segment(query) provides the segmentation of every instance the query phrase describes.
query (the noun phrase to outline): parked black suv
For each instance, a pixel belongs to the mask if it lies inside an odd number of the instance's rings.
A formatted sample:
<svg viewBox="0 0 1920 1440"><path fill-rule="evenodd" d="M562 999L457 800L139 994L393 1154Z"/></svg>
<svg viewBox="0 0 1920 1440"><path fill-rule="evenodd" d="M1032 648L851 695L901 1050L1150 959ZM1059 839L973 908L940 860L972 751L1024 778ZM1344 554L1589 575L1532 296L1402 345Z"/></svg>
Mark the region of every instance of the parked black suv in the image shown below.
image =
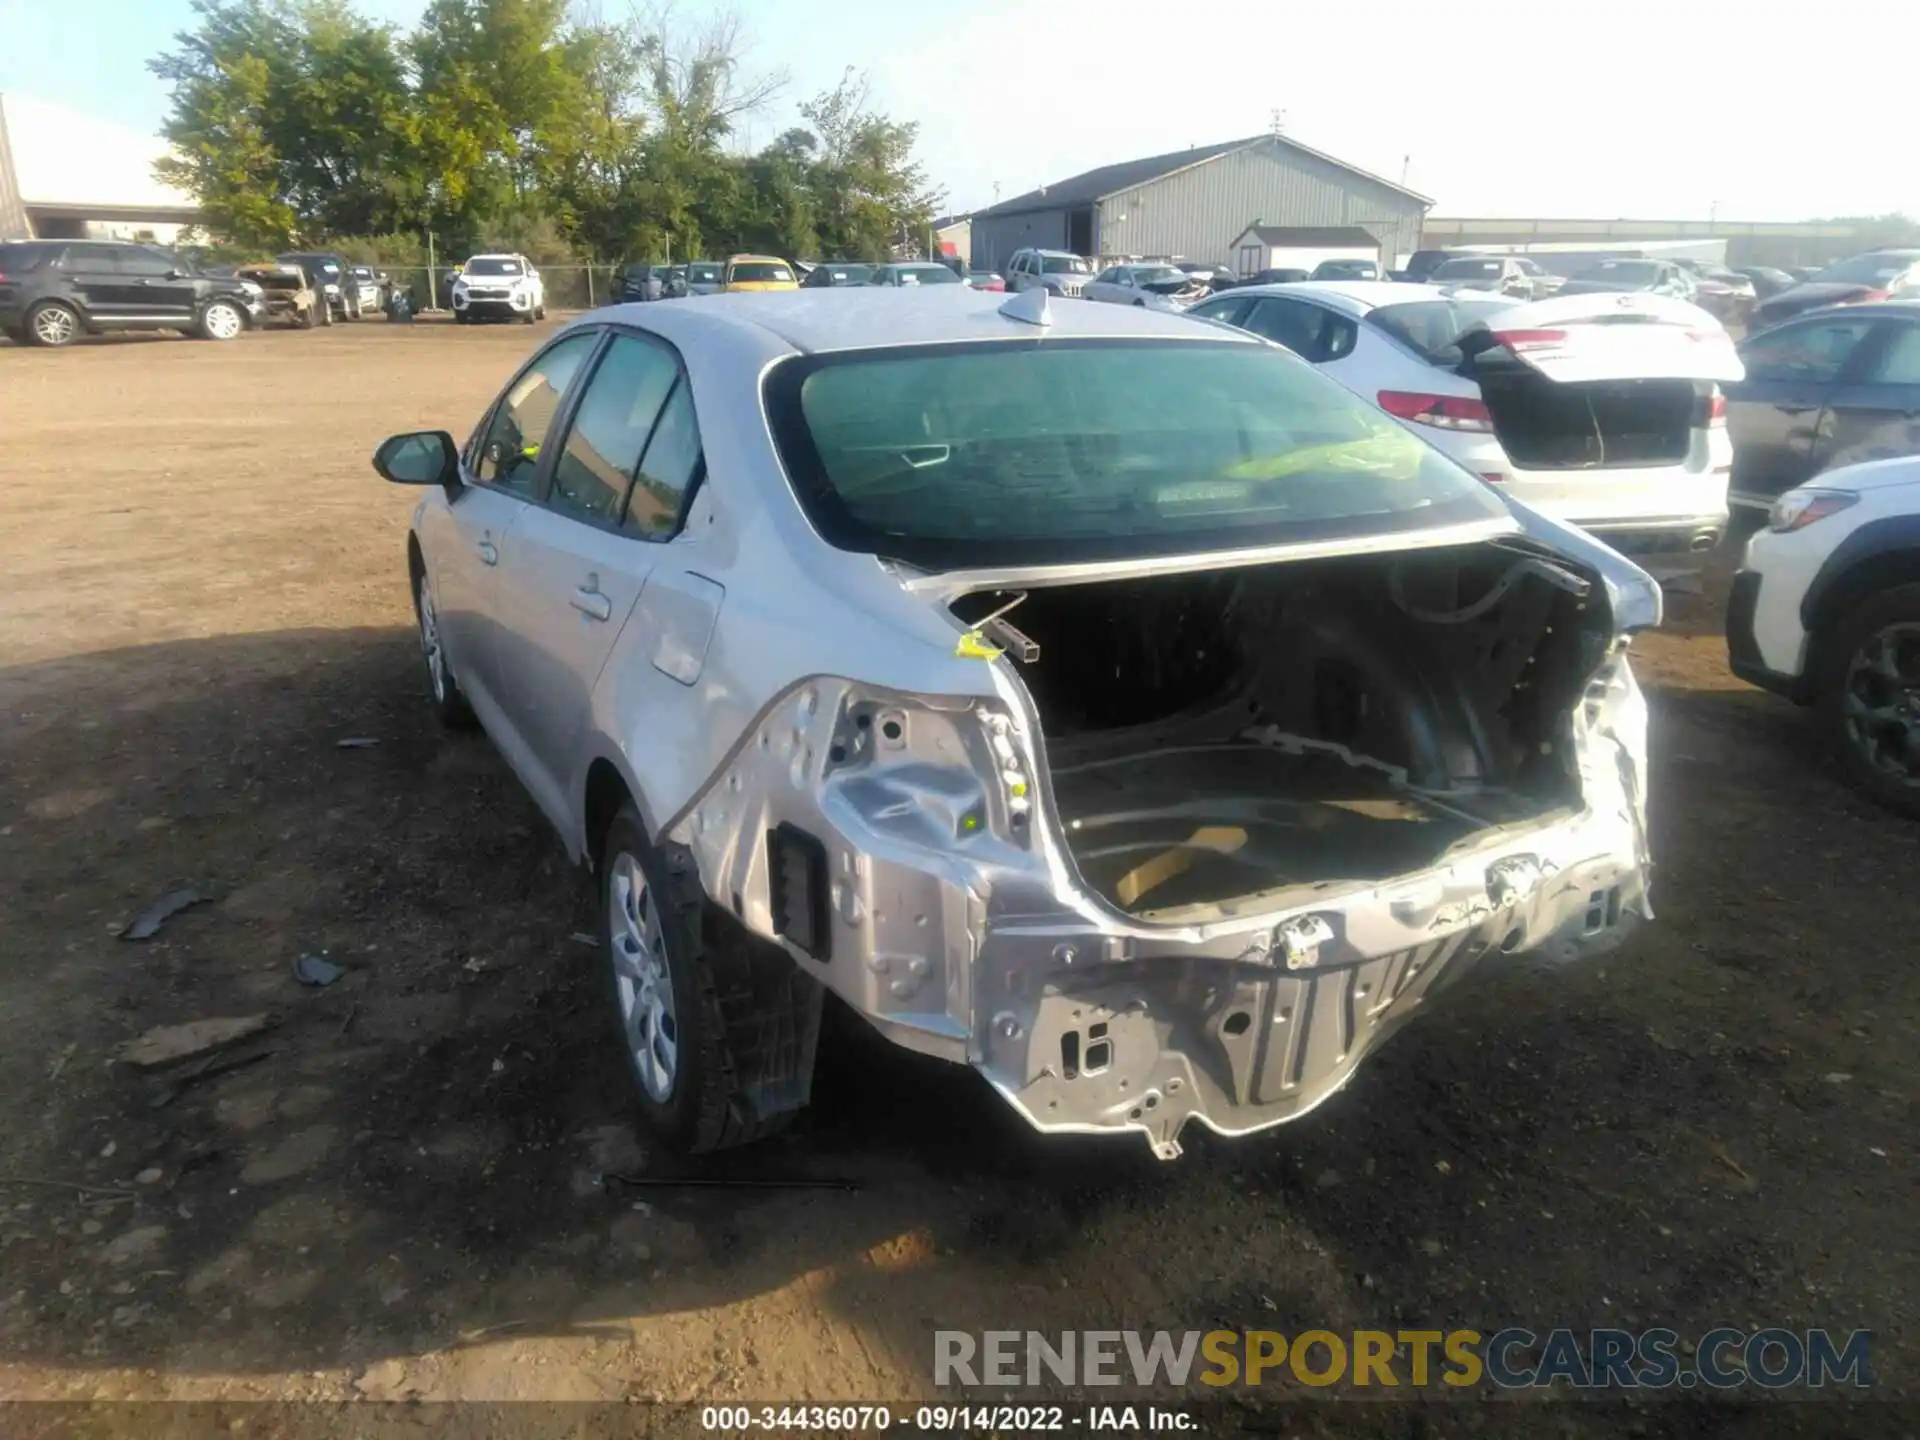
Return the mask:
<svg viewBox="0 0 1920 1440"><path fill-rule="evenodd" d="M359 287L352 274L354 267L340 254L329 252L291 252L275 256L276 263L298 265L307 275L311 286L325 297L329 319L359 320L363 313Z"/></svg>
<svg viewBox="0 0 1920 1440"><path fill-rule="evenodd" d="M240 280L197 272L180 257L158 246L113 241L47 240L0 243L0 330L16 341L54 347L67 345L82 334L119 330L175 329L207 339L232 340L256 321L254 296Z"/></svg>

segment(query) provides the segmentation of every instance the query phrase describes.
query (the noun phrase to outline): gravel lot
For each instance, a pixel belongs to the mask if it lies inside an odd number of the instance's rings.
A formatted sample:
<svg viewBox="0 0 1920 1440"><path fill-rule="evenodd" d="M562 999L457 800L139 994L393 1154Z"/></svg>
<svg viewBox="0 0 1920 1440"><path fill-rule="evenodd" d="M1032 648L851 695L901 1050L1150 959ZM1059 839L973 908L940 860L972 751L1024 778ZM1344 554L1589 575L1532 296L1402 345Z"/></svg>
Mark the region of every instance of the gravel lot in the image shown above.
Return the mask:
<svg viewBox="0 0 1920 1440"><path fill-rule="evenodd" d="M928 1393L933 1328L1304 1328L1599 1325L1871 1327L1881 1392L1918 1398L1914 1235L1920 830L1859 803L1827 773L1800 714L1729 677L1717 628L1718 572L1640 650L1655 704L1656 923L1625 952L1575 971L1487 971L1311 1118L1247 1143L1192 1140L1184 1160L1161 1166L1136 1142L1038 1142L968 1073L914 1061L838 1022L823 1042L817 1109L793 1139L724 1157L703 1174L845 1180L858 1189L604 1190L596 1176L652 1169L632 1128L592 950L569 938L593 923L586 888L485 739L443 736L423 704L402 565L409 495L377 481L367 457L387 432L436 425L462 433L543 329L365 325L212 344L129 336L54 353L0 346L0 420L11 482L0 488L0 894L0 1396L904 1399ZM254 1061L171 1088L110 1058L155 1024L258 1013L272 1028L227 1055ZM188 882L219 893L139 946L114 933L155 896ZM1715 1426L1723 1434L1832 1429L1824 1406L1765 1407ZM349 973L325 991L294 983L295 957L323 949ZM1891 1406L1840 1427L1859 1435L1896 1420ZM1567 1411L1556 1432L1604 1422Z"/></svg>

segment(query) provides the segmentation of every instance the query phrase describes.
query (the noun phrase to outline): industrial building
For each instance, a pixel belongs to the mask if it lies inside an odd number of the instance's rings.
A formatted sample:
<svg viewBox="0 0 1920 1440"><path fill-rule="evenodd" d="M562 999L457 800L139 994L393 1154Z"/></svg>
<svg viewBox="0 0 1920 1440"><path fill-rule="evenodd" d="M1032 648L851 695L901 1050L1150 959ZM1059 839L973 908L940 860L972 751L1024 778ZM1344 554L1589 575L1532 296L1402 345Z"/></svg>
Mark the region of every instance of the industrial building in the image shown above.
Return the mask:
<svg viewBox="0 0 1920 1440"><path fill-rule="evenodd" d="M160 182L153 174L153 163L167 154L167 145L156 137L23 94L0 94L0 238L119 238L170 242L199 218L193 197Z"/></svg>
<svg viewBox="0 0 1920 1440"><path fill-rule="evenodd" d="M1087 256L1175 256L1232 265L1232 243L1252 226L1358 228L1371 235L1386 258L1415 249L1431 199L1276 134L1266 134L1098 168L976 211L972 216L971 257L974 265L1001 268L1016 250L1031 247L1065 250Z"/></svg>

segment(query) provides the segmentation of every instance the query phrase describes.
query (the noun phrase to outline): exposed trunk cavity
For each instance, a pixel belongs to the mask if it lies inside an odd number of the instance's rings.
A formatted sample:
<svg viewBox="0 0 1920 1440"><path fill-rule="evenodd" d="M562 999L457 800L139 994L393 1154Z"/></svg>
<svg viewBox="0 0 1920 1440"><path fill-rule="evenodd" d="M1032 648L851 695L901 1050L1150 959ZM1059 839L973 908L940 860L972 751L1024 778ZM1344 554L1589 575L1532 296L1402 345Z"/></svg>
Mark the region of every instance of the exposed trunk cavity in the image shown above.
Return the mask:
<svg viewBox="0 0 1920 1440"><path fill-rule="evenodd" d="M1085 881L1123 911L1145 919L1188 922L1252 906L1296 886L1383 879L1431 866L1449 849L1493 827L1533 822L1579 801L1567 722L1612 634L1602 591L1564 562L1522 546L1490 545L1118 580L1031 590L985 637L1006 649L1040 716L1053 798L1069 850ZM966 596L953 609L974 624L1017 598L998 590Z"/></svg>
<svg viewBox="0 0 1920 1440"><path fill-rule="evenodd" d="M1670 466L1685 462L1690 452L1703 398L1692 380L1658 379L1556 382L1523 365L1511 364L1504 368L1477 367L1474 372L1497 436L1510 459L1521 469L1540 471Z"/></svg>

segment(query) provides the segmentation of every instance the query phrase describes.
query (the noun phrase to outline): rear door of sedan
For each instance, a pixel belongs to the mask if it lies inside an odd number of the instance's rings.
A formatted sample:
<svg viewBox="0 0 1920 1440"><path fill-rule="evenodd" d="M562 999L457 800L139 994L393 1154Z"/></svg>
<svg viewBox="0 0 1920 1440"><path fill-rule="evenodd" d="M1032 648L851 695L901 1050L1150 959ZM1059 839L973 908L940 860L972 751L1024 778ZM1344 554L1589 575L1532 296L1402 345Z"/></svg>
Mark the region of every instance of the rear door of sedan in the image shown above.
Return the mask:
<svg viewBox="0 0 1920 1440"><path fill-rule="evenodd" d="M1735 504L1765 509L1782 493L1815 474L1815 445L1827 406L1876 322L1871 317L1834 312L1801 319L1753 337L1740 346L1746 378L1724 386L1729 431L1735 452L1728 500Z"/></svg>
<svg viewBox="0 0 1920 1440"><path fill-rule="evenodd" d="M566 825L573 777L596 683L669 541L678 533L700 453L687 385L678 356L665 342L634 330L611 331L591 374L561 418L560 437L543 466L540 495L516 527L511 554L502 564L496 601L503 705L524 752L527 785L557 824Z"/></svg>
<svg viewBox="0 0 1920 1440"><path fill-rule="evenodd" d="M1824 409L1813 443L1812 474L1843 465L1920 453L1920 307L1909 317L1882 316L1848 362Z"/></svg>

